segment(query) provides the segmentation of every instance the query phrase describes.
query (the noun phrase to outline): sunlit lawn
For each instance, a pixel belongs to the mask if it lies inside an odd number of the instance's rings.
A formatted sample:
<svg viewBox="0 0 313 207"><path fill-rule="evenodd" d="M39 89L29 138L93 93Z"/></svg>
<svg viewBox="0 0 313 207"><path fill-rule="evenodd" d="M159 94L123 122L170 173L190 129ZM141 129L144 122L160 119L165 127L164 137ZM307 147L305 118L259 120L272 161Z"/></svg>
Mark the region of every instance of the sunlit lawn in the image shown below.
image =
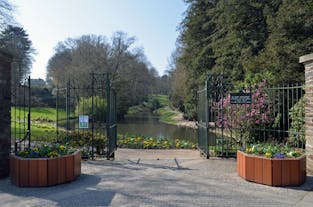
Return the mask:
<svg viewBox="0 0 313 207"><path fill-rule="evenodd" d="M31 108L31 139L33 140L48 141L52 142L56 140L56 108L50 108L44 107L46 108ZM27 119L28 109L23 107L11 107L11 115L12 119L11 126L11 137L23 138L26 132L27 128ZM65 110L59 110L59 117L66 117L66 113Z"/></svg>

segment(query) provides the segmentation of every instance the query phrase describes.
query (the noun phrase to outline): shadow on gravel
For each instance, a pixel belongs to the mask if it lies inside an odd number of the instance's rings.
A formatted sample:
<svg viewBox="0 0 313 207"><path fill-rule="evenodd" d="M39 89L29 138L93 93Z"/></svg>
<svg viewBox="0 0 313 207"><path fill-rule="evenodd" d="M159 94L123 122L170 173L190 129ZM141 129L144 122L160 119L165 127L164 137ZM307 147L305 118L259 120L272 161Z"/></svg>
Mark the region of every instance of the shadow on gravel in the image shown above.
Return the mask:
<svg viewBox="0 0 313 207"><path fill-rule="evenodd" d="M308 175L306 179L306 181L303 185L296 187L286 187L284 188L289 188L294 190L305 191L313 191L313 177L312 175Z"/></svg>
<svg viewBox="0 0 313 207"><path fill-rule="evenodd" d="M146 163L145 159L144 161L136 160L138 161L129 160L128 159L126 163L120 163L113 161L87 161L88 164L100 166L106 166L116 168L126 169L133 170L143 170L143 168L142 167L158 169L177 170L193 170L195 169L188 168L181 166L177 160L175 159L173 159L173 163L171 163L175 166L170 166L156 163L160 161L156 160L155 161L156 164L152 163Z"/></svg>
<svg viewBox="0 0 313 207"><path fill-rule="evenodd" d="M10 178L7 178L0 180L0 193L5 193L16 196L19 196L21 200L20 202L23 203L23 199L28 200L34 198L49 200L57 204L57 206L75 206L77 203L77 206L90 206L109 205L113 198L116 192L109 191L97 190L96 188L97 184L101 181L101 177L93 175L85 174L81 174L77 179L71 182L54 186L46 187L18 187L11 183ZM8 205L10 203L6 203L0 202L4 205Z"/></svg>
<svg viewBox="0 0 313 207"><path fill-rule="evenodd" d="M129 163L145 167L160 169L177 170L192 170L194 169L183 167L181 166L175 158L173 161L174 162L175 160L175 166L169 166L158 164L149 163L139 162L135 162L131 160L128 160ZM158 162L157 160L156 162Z"/></svg>
<svg viewBox="0 0 313 207"><path fill-rule="evenodd" d="M56 205L62 207L77 206L109 206L111 203L116 193L115 191L111 191L100 189L102 190L92 190L86 189L83 193L64 198L65 199L58 199L57 201L58 205Z"/></svg>

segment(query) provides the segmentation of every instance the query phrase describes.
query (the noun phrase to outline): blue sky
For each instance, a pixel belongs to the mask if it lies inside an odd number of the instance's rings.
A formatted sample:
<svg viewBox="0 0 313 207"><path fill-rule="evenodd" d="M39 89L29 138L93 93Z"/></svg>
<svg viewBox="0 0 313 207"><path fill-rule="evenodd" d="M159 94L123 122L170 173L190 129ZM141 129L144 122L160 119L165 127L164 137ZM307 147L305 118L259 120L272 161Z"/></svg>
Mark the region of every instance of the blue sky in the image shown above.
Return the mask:
<svg viewBox="0 0 313 207"><path fill-rule="evenodd" d="M176 40L179 34L178 27L182 19L187 6L182 0L10 0L16 6L15 17L17 21L27 32L37 52L31 74L32 78L41 78L45 79L47 62L54 52L54 48L58 42L70 37L78 37L84 34L106 35L109 39L113 33L117 31L122 31L126 33L130 36L135 36L137 40L135 46L142 47L148 60L158 71L161 76L167 68L169 58L175 47Z"/></svg>

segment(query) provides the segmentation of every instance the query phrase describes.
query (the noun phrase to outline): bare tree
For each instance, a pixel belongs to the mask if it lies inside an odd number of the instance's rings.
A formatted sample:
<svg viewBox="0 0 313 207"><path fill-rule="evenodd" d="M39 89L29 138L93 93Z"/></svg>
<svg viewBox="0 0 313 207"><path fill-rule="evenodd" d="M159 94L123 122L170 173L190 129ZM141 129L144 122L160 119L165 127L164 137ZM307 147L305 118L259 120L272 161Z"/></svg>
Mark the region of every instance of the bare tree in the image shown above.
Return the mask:
<svg viewBox="0 0 313 207"><path fill-rule="evenodd" d="M118 110L121 115L126 112L129 106L138 104L147 99L148 94L152 92L153 82L155 81L156 71L150 66L143 53L143 49L131 48L136 38L128 37L124 32L116 32L109 43L104 36L89 35L85 35L75 39L68 39L63 42L59 43L55 50L55 53L49 61L47 69L47 78L48 82L52 82L61 86L65 86L67 78L77 78L81 87L86 87L90 86L89 74L92 72L101 73L109 73L111 81L118 95Z"/></svg>
<svg viewBox="0 0 313 207"><path fill-rule="evenodd" d="M12 24L13 22L12 12L14 9L14 7L6 0L0 0L0 30L3 30L8 24Z"/></svg>

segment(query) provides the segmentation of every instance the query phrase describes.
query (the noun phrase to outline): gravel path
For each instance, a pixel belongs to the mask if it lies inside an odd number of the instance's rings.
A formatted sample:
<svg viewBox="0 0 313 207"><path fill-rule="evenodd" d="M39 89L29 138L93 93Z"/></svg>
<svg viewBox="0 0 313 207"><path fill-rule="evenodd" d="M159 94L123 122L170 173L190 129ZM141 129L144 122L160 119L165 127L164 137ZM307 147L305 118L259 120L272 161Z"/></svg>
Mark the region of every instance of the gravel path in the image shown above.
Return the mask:
<svg viewBox="0 0 313 207"><path fill-rule="evenodd" d="M18 188L13 185L8 178L0 180L0 207L11 206L76 206L170 206L184 206L188 207L195 206L251 206L255 207L262 206L313 206L313 177L309 176L307 182L300 187L282 188L266 186L245 181L236 175L236 162L232 159L214 159L206 160L199 157L194 157L195 151L186 150L174 152L163 151L152 156L149 152L141 151L137 152L119 150L115 161L102 160L98 161L83 161L82 168L82 175L76 180L70 183L44 188ZM167 159L159 155L168 155Z"/></svg>

